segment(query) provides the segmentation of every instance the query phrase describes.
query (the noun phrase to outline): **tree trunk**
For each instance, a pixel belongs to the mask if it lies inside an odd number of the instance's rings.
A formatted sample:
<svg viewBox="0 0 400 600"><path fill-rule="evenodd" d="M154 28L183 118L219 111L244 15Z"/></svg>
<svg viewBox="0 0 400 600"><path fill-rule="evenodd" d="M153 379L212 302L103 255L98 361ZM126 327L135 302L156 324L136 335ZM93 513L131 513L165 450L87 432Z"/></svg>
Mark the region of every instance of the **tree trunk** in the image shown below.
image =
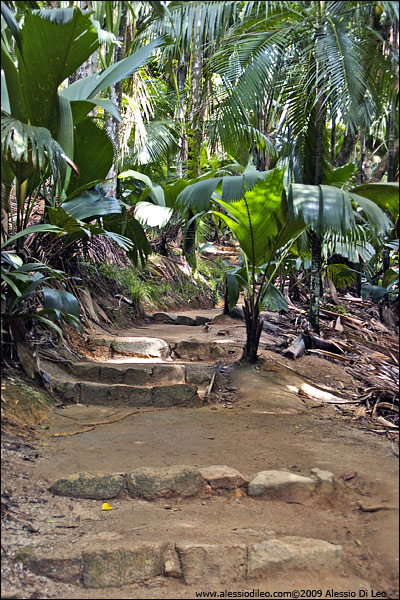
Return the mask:
<svg viewBox="0 0 400 600"><path fill-rule="evenodd" d="M244 314L246 326L246 345L245 345L242 357L251 363L256 363L258 358L257 355L260 338L263 328L263 321L259 316L259 312L258 303L253 309L246 297L245 299L244 310Z"/></svg>
<svg viewBox="0 0 400 600"><path fill-rule="evenodd" d="M177 82L179 98L178 115L178 119L180 123L181 130L179 142L180 149L179 154L179 160L177 168L177 176L181 178L186 176L187 172L187 141L185 119L185 106L184 89L186 74L186 64L185 57L183 57L179 65L177 75Z"/></svg>
<svg viewBox="0 0 400 600"><path fill-rule="evenodd" d="M353 151L357 140L355 135L349 131L345 134L344 139L336 160L336 164L338 167L343 166L349 162L350 162Z"/></svg>
<svg viewBox="0 0 400 600"><path fill-rule="evenodd" d="M360 184L363 184L365 181L365 169L366 151L366 147L365 134L361 133L360 136L360 154L361 152L360 159Z"/></svg>
<svg viewBox="0 0 400 600"><path fill-rule="evenodd" d="M384 157L379 164L375 170L372 177L372 182L380 182L385 174L388 170L389 162L389 153L384 156ZM393 164L399 155L399 142L395 142L393 150Z"/></svg>
<svg viewBox="0 0 400 600"><path fill-rule="evenodd" d="M397 81L393 93L391 101L391 106L389 120L389 132L388 155L388 167L387 182L394 182L394 169L395 127L395 110L396 96L398 92L398 76ZM393 56L397 56L398 50L398 22L395 18L392 31L393 39L392 47L393 45Z"/></svg>
<svg viewBox="0 0 400 600"><path fill-rule="evenodd" d="M311 250L312 254L311 263L310 294L310 303L309 318L311 327L315 332L319 333L319 307L321 287L322 248L322 242L320 237L312 229L310 233L311 241Z"/></svg>
<svg viewBox="0 0 400 600"><path fill-rule="evenodd" d="M108 193L112 196L118 195L119 191L118 169L119 157L119 149L120 143L119 138L120 128L120 124L112 115L107 116L106 128L114 147L114 159L113 164L107 176L110 181ZM126 3L122 1L121 6L121 15L118 33L118 41L121 42L121 46L116 46L114 50L114 64L124 57L127 31L128 10ZM121 110L123 86L123 80L110 87L111 93L111 99L120 111Z"/></svg>
<svg viewBox="0 0 400 600"><path fill-rule="evenodd" d="M12 186L1 180L1 244L5 243L9 233L9 198Z"/></svg>
<svg viewBox="0 0 400 600"><path fill-rule="evenodd" d="M319 233L313 230L310 231L312 257L311 262L310 295L310 301L309 318L311 327L319 334L319 307L321 288L322 249L322 240ZM314 184L319 186L322 182L323 148L323 130L325 125L324 102L324 96L317 91L316 117L315 128L315 175Z"/></svg>
<svg viewBox="0 0 400 600"><path fill-rule="evenodd" d="M190 105L188 119L187 146L187 175L188 179L196 178L201 174L200 165L200 151L202 140L202 129L199 122L202 106L202 76L203 64L200 41L199 35L197 33L194 47L192 54L190 79L191 91ZM197 269L196 246L197 224L195 219L189 224L184 241L183 248L186 258L193 269ZM193 220L194 213L189 209L188 216L188 221Z"/></svg>

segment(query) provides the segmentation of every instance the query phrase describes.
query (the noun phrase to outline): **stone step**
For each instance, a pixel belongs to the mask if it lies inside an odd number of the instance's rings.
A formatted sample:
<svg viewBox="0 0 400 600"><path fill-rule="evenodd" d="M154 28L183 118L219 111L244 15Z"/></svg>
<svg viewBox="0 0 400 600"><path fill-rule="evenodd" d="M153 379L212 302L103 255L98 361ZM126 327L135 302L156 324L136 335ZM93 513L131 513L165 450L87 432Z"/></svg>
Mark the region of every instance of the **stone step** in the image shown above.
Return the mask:
<svg viewBox="0 0 400 600"><path fill-rule="evenodd" d="M68 550L62 549L50 550L46 547L25 547L16 554L16 560L35 573L55 580L88 588L111 588L144 582L149 583L156 578L172 576L187 586L215 582L222 584L251 581L278 571L285 573L296 571L334 571L341 566L342 547L324 540L292 536L272 536L259 542L235 543L208 543L190 542L173 539L169 541L127 541L122 544L105 536L101 550L95 545L79 542Z"/></svg>
<svg viewBox="0 0 400 600"><path fill-rule="evenodd" d="M225 356L230 356L234 355L240 345L231 342L227 340L215 341L203 341L193 338L176 342L172 341L168 343L164 340L158 338L138 337L120 337L116 338L106 337L90 337L88 341L88 348L94 358L100 360L105 360L120 357L131 357L165 359L173 358L188 361L207 362L216 361Z"/></svg>
<svg viewBox="0 0 400 600"><path fill-rule="evenodd" d="M212 321L212 317L208 317L201 315L197 315L193 317L189 315L161 312L157 312L150 316L151 320L156 323L171 324L175 325L196 326L201 326Z"/></svg>
<svg viewBox="0 0 400 600"><path fill-rule="evenodd" d="M105 355L111 358L114 356L131 356L147 358L158 358L165 359L169 358L171 354L171 350L168 344L165 340L159 338L147 337L101 337L93 336L88 339L88 349L93 352L95 356L101 356Z"/></svg>
<svg viewBox="0 0 400 600"><path fill-rule="evenodd" d="M214 465L200 469L193 466L177 465L168 467L135 468L130 473L78 473L59 479L52 484L50 491L56 495L97 500L106 500L121 496L128 496L149 501L164 498L201 496L232 494L242 497L247 495L251 498L260 498L264 500L279 500L295 502L304 501L311 498L317 500L335 496L336 484L333 473L316 468L311 470L311 478L285 471L272 470L259 472L251 478L246 478L237 470L225 465Z"/></svg>
<svg viewBox="0 0 400 600"><path fill-rule="evenodd" d="M137 386L156 386L188 383L186 384L204 385L208 384L212 375L214 364L188 364L145 362L125 362L117 363L94 361L83 361L79 362L61 361L53 362L41 360L42 369L49 376L53 375L63 377L63 373L70 375L73 379L82 382L89 382L113 384L123 384Z"/></svg>
<svg viewBox="0 0 400 600"><path fill-rule="evenodd" d="M198 393L198 387L194 384L177 384L157 386L152 385L144 387L125 384L115 384L73 381L53 375L50 380L51 390L66 401L85 404L98 405L141 407L147 407L151 406L162 408L182 406L196 407L202 405L202 401Z"/></svg>

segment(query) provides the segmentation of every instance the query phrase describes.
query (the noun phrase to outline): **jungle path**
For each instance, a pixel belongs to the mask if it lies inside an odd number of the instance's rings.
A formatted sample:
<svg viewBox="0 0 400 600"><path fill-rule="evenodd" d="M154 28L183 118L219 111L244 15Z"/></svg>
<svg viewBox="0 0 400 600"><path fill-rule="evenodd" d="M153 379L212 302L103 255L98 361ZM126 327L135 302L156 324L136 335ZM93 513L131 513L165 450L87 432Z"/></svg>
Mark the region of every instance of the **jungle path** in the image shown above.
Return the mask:
<svg viewBox="0 0 400 600"><path fill-rule="evenodd" d="M264 349L271 336L263 333L259 365L238 364L245 333L244 324L224 316L211 321L220 311L187 311L182 317L199 318L197 326L155 321L112 336L97 331L88 342L87 361L62 366L44 357L45 369L55 390L69 397L69 404L52 412L37 448L39 458L24 465L25 472L44 500L33 512L28 500L24 509L30 512L37 534L26 534L25 546L31 547L23 562L37 573L57 580L55 598L195 598L197 592L262 590L269 593L296 590L322 590L312 597L325 597L328 590L359 593L364 590L396 598L398 569L397 539L398 525L398 464L391 444L385 439L364 431L344 407L311 400L296 393L305 382L322 390L328 386L345 397L352 384L349 375L338 365L310 354L295 362ZM227 477L219 484L211 479L191 494L184 492L151 498L132 493L128 485L112 496L95 499L52 494L48 487L82 473L120 474L121 481L136 470L147 469L156 475L180 464L199 471L219 464L237 470L247 483ZM257 473L273 470L309 479L315 468L334 474L334 486L324 493L321 488L273 488L271 494L250 494L251 481ZM158 346L159 357L137 357L125 346L137 337L165 341ZM109 503L113 510L101 511L103 502ZM138 570L136 562L146 565Z"/></svg>

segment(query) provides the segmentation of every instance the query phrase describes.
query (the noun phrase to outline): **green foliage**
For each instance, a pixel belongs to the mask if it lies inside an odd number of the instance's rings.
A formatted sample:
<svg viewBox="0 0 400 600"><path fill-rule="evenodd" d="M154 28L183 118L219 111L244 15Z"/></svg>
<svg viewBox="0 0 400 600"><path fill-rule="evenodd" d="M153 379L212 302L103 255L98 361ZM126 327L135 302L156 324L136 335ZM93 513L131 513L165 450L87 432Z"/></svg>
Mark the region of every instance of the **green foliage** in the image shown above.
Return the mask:
<svg viewBox="0 0 400 600"><path fill-rule="evenodd" d="M61 288L66 285L67 280L65 273L39 261L24 263L23 259L16 253L4 250L7 245L31 233L53 231L60 233L61 229L43 225L27 228L2 245L1 260L1 296L5 304L5 312L2 316L3 325L2 332L6 333L8 327L11 323L36 320L42 322L54 329L61 337L62 331L53 321L67 321L80 328L79 315L79 303L73 295ZM50 283L56 286L52 288L42 286Z"/></svg>
<svg viewBox="0 0 400 600"><path fill-rule="evenodd" d="M227 224L237 239L252 268L257 267L273 260L277 251L284 246L304 228L300 219L296 219L291 215L283 193L283 171L275 168L264 180L259 182L239 200L228 203L219 200L215 201L226 210L227 214L215 212L218 217Z"/></svg>
<svg viewBox="0 0 400 600"><path fill-rule="evenodd" d="M139 276L138 272L130 267L118 267L112 264L106 263L97 266L97 268L101 274L114 283L123 288L124 292L135 304L146 303L153 304L156 293L154 285L144 280L143 274Z"/></svg>
<svg viewBox="0 0 400 600"><path fill-rule="evenodd" d="M347 306L343 305L339 305L327 303L323 305L325 309L338 314L339 315L348 315L350 312Z"/></svg>

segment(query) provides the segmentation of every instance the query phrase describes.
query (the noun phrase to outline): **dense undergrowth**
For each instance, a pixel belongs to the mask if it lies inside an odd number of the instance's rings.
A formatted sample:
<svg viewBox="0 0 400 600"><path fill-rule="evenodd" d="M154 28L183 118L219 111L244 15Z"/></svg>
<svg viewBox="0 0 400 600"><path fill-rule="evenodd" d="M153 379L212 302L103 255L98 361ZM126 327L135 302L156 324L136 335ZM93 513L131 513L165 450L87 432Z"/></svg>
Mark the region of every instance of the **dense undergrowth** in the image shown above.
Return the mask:
<svg viewBox="0 0 400 600"><path fill-rule="evenodd" d="M155 255L149 259L144 269L128 265L124 266L111 263L100 263L86 262L81 264L81 278L96 296L96 300L103 304L108 318L117 324L128 324L130 319L141 319L148 313L162 310L201 308L209 308L220 304L223 296L225 266L220 259L199 258L197 272L193 273L185 259L178 257L171 259Z"/></svg>

